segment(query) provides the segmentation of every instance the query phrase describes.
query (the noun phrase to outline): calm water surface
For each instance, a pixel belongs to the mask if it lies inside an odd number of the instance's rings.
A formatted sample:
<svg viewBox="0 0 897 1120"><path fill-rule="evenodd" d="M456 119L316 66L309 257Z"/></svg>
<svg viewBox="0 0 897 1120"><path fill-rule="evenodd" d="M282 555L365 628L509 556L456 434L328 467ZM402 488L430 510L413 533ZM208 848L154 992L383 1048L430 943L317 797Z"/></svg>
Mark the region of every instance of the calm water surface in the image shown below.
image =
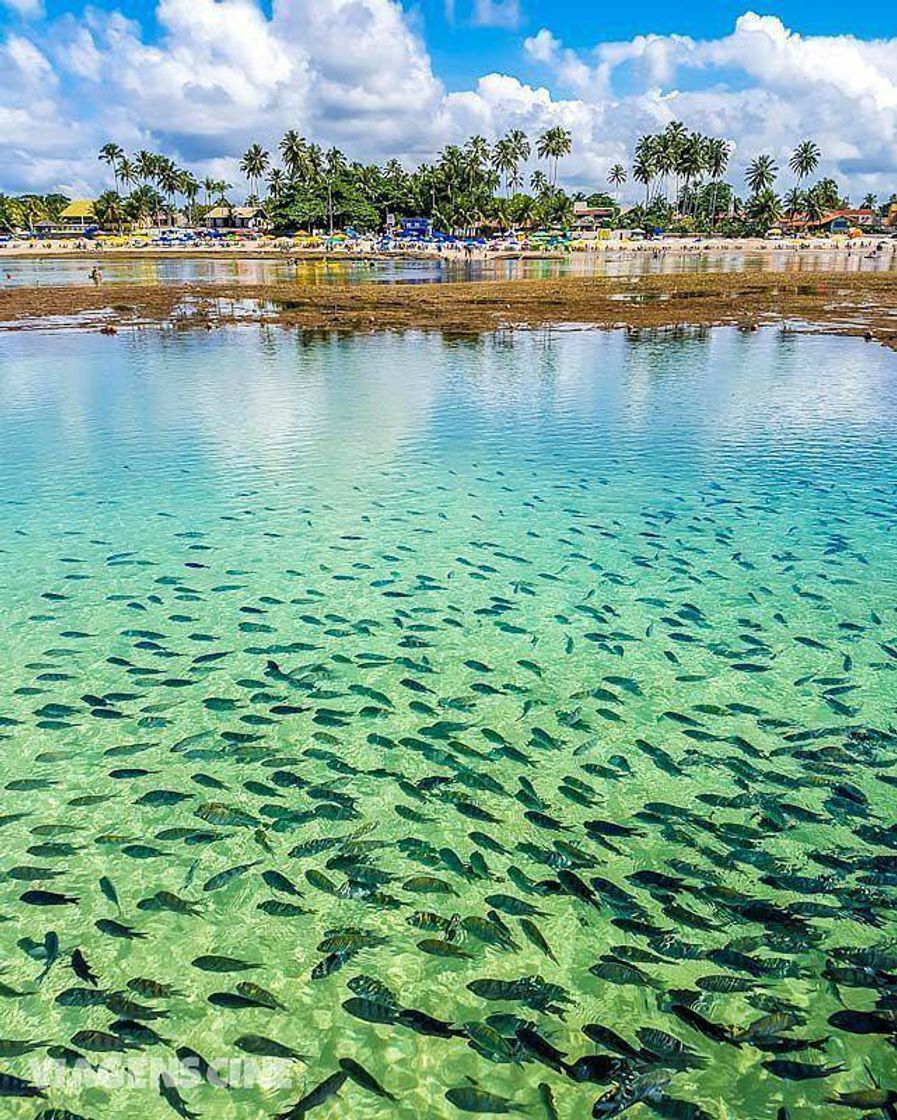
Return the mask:
<svg viewBox="0 0 897 1120"><path fill-rule="evenodd" d="M626 1072L586 1084L545 1065L523 1023L573 1060L613 1051L582 1033L588 1023L613 1030L640 1053L628 1079L669 1077L654 1103L660 1116L752 1119L864 1114L823 1104L827 1096L894 1082L895 1052L883 1034L856 1034L826 1022L838 1010L895 1006L893 950L876 973L853 968L842 950L888 943L895 904L894 778L897 773L897 631L894 528L897 499L897 355L853 340L721 330L668 338L569 330L454 341L432 334L337 339L250 328L207 335L35 333L0 337L0 572L5 618L0 734L3 748L0 1071L52 1084L45 1105L97 1120L173 1115L155 1084L77 1084L46 1064L46 1044L76 1048L109 1072L142 1057L178 1062L146 1029L211 1061L237 1058L250 1035L296 1050L305 1059L257 1058L276 1083L180 1087L191 1111L225 1120L281 1114L351 1057L398 1099L383 1099L350 1080L312 1116L447 1118L464 1115L444 1094L476 1085L533 1117L548 1117L538 1086L548 1084L562 1118L584 1117ZM796 1082L763 1065L778 1059L844 1070ZM676 1014L674 1004L730 1029L731 1043L713 1041ZM100 996L70 993L91 986L69 966L77 947L96 974ZM217 955L256 965L251 971L210 971L192 962ZM772 1011L787 1017L746 1039L738 1034ZM38 1105L12 1098L3 1114L31 1119ZM58 960L43 961L48 932L58 934Z"/></svg>
<svg viewBox="0 0 897 1120"><path fill-rule="evenodd" d="M95 264L101 266L106 281L138 283L153 286L176 283L267 284L271 283L334 284L365 282L425 284L486 280L543 279L597 275L623 277L683 272L739 272L747 270L782 272L819 271L846 272L884 272L897 268L897 256L890 242L885 250L874 253L867 247L855 247L847 251L814 251L787 249L772 252L706 251L694 244L684 251L624 250L576 254L550 259L474 259L470 261L412 259L300 261L272 258L192 257L172 254L169 259L128 259L100 253L95 259L0 258L0 286L92 285L90 274Z"/></svg>

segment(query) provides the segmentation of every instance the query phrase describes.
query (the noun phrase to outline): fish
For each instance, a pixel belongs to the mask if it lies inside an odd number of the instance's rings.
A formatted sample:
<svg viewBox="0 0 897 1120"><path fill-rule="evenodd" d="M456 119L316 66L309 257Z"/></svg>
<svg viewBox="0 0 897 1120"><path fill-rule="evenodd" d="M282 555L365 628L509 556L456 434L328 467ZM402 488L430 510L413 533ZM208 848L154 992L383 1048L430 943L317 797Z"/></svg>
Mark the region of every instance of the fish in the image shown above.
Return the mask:
<svg viewBox="0 0 897 1120"><path fill-rule="evenodd" d="M474 1086L463 1086L449 1089L445 1093L445 1099L460 1111L469 1113L486 1114L509 1114L523 1112L509 1099L487 1091Z"/></svg>
<svg viewBox="0 0 897 1120"><path fill-rule="evenodd" d="M179 1092L170 1075L163 1073L159 1075L157 1084L160 1096L164 1099L175 1112L185 1120L198 1120L201 1114L190 1110Z"/></svg>
<svg viewBox="0 0 897 1120"><path fill-rule="evenodd" d="M350 1076L344 1069L340 1069L323 1080L290 1108L276 1116L275 1120L299 1120L312 1110L338 1094Z"/></svg>
<svg viewBox="0 0 897 1120"><path fill-rule="evenodd" d="M0 1097L21 1098L44 1098L48 1095L43 1088L33 1083L5 1072L0 1072Z"/></svg>
<svg viewBox="0 0 897 1120"><path fill-rule="evenodd" d="M340 1059L338 1063L342 1071L347 1074L350 1079L362 1088L376 1096L392 1102L397 1102L397 1097L386 1089L362 1066L352 1058L346 1057Z"/></svg>
<svg viewBox="0 0 897 1120"><path fill-rule="evenodd" d="M233 866L214 875L205 882L202 889L207 893L217 891L224 888L236 879L244 875L261 864L263 860L257 860L249 863Z"/></svg>
<svg viewBox="0 0 897 1120"><path fill-rule="evenodd" d="M779 1078L790 1080L802 1080L826 1078L845 1071L847 1067L843 1064L835 1065L813 1065L786 1059L773 1059L762 1062L763 1067Z"/></svg>

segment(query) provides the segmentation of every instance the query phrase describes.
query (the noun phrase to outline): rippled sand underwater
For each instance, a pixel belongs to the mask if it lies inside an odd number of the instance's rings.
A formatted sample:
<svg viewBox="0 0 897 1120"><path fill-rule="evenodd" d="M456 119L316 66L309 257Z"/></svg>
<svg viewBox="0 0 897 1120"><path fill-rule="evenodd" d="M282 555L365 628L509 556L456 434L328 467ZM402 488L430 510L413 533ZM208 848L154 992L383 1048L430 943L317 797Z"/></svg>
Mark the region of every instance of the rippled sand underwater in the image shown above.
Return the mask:
<svg viewBox="0 0 897 1120"><path fill-rule="evenodd" d="M468 340L429 335L339 338L250 329L200 336L9 335L0 340L0 580L6 617L2 685L0 1072L5 1116L22 1117L301 1116L305 1093L313 1117L441 1117L518 1112L531 1117L613 1115L738 1119L895 1115L887 1096L823 1103L860 1090L895 1089L897 844L893 810L897 770L897 624L894 569L897 357L853 340L722 330L656 337L569 330ZM231 1088L182 1080L160 1095L158 1069L183 1070L196 1055L220 1067ZM99 1068L79 1082L61 1064L74 1050ZM27 1082L48 1085L46 1099L21 1097Z"/></svg>

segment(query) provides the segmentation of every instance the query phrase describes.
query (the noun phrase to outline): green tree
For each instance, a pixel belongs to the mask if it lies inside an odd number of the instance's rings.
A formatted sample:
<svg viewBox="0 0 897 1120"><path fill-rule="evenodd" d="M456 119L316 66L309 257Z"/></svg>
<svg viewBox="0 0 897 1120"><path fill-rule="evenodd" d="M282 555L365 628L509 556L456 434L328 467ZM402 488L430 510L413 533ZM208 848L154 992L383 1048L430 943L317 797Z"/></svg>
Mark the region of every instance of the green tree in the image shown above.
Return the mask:
<svg viewBox="0 0 897 1120"><path fill-rule="evenodd" d="M611 168L606 179L615 191L615 201L618 201L621 187L626 182L627 176L625 169L622 164L616 163Z"/></svg>
<svg viewBox="0 0 897 1120"><path fill-rule="evenodd" d="M100 161L107 163L112 169L116 192L118 191L119 181L119 166L121 162L125 157L125 152L119 145L113 142L107 142L100 150L99 157Z"/></svg>
<svg viewBox="0 0 897 1120"><path fill-rule="evenodd" d="M762 234L775 225L780 219L782 215L782 207L781 200L770 187L763 187L759 190L754 192L747 205L746 215L750 224L756 233Z"/></svg>
<svg viewBox="0 0 897 1120"><path fill-rule="evenodd" d="M783 202L784 210L789 218L794 219L798 213L805 211L806 207L806 199L804 193L799 188L795 187L790 190L784 197Z"/></svg>
<svg viewBox="0 0 897 1120"><path fill-rule="evenodd" d="M706 140L705 152L706 156L706 167L712 183L712 187L710 211L711 225L715 227L717 216L717 208L720 183L726 172L730 157L730 147L727 141L721 138L711 137Z"/></svg>
<svg viewBox="0 0 897 1120"><path fill-rule="evenodd" d="M560 126L556 126L548 129L539 136L536 148L539 158L548 161L551 169L550 180L553 187L557 184L559 161L572 151L572 135L568 130Z"/></svg>
<svg viewBox="0 0 897 1120"><path fill-rule="evenodd" d="M643 185L645 189L645 208L649 206L652 185L659 172L659 147L656 136L642 136L636 144L632 173L635 181Z"/></svg>
<svg viewBox="0 0 897 1120"><path fill-rule="evenodd" d="M753 195L758 195L769 190L773 185L778 173L778 169L770 155L760 155L749 164L745 174L745 180Z"/></svg>
<svg viewBox="0 0 897 1120"><path fill-rule="evenodd" d="M789 167L796 176L798 181L798 186L810 175L816 171L821 157L821 152L817 144L811 140L804 140L794 150L789 161Z"/></svg>
<svg viewBox="0 0 897 1120"><path fill-rule="evenodd" d="M245 153L240 164L240 171L249 180L250 194L256 198L258 194L258 185L265 175L270 164L270 155L260 144L254 143Z"/></svg>
<svg viewBox="0 0 897 1120"><path fill-rule="evenodd" d="M124 209L127 219L138 226L144 226L157 215L163 204L163 200L157 191L146 184L142 184L133 190L125 202Z"/></svg>
<svg viewBox="0 0 897 1120"><path fill-rule="evenodd" d="M267 183L270 196L277 201L281 196L286 187L288 181L285 171L279 167L275 167L270 172Z"/></svg>
<svg viewBox="0 0 897 1120"><path fill-rule="evenodd" d="M139 179L139 172L135 162L125 155L123 156L118 165L118 177L119 181L124 188L130 189Z"/></svg>
<svg viewBox="0 0 897 1120"><path fill-rule="evenodd" d="M118 191L106 191L99 196L94 203L94 213L97 221L102 227L109 228L116 227L120 234L127 215L124 201Z"/></svg>
<svg viewBox="0 0 897 1120"><path fill-rule="evenodd" d="M145 185L155 182L160 160L159 156L146 150L141 150L137 152L135 159L138 177L141 183Z"/></svg>

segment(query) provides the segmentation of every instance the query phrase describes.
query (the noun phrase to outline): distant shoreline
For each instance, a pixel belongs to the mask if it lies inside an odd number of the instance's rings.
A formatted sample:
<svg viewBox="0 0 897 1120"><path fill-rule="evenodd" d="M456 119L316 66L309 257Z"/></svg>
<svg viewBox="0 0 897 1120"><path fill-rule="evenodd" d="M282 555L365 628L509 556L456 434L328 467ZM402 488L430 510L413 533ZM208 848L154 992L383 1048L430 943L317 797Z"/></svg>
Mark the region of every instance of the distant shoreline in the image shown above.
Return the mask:
<svg viewBox="0 0 897 1120"><path fill-rule="evenodd" d="M575 243L568 249L487 250L478 248L471 252L450 248L442 251L401 248L394 251L298 248L280 248L268 243L225 244L219 247L184 245L110 246L97 243L84 247L57 242L48 245L31 242L0 246L0 261L19 259L74 259L93 260L105 258L144 260L185 259L234 259L238 260L271 259L303 262L356 263L413 260L460 262L468 260L549 260L588 256L633 255L695 256L711 253L798 254L833 253L856 254L873 250L882 245L881 252L893 256L897 265L897 237L868 234L860 238L815 238L772 240L761 238L660 238L641 241L615 240Z"/></svg>

